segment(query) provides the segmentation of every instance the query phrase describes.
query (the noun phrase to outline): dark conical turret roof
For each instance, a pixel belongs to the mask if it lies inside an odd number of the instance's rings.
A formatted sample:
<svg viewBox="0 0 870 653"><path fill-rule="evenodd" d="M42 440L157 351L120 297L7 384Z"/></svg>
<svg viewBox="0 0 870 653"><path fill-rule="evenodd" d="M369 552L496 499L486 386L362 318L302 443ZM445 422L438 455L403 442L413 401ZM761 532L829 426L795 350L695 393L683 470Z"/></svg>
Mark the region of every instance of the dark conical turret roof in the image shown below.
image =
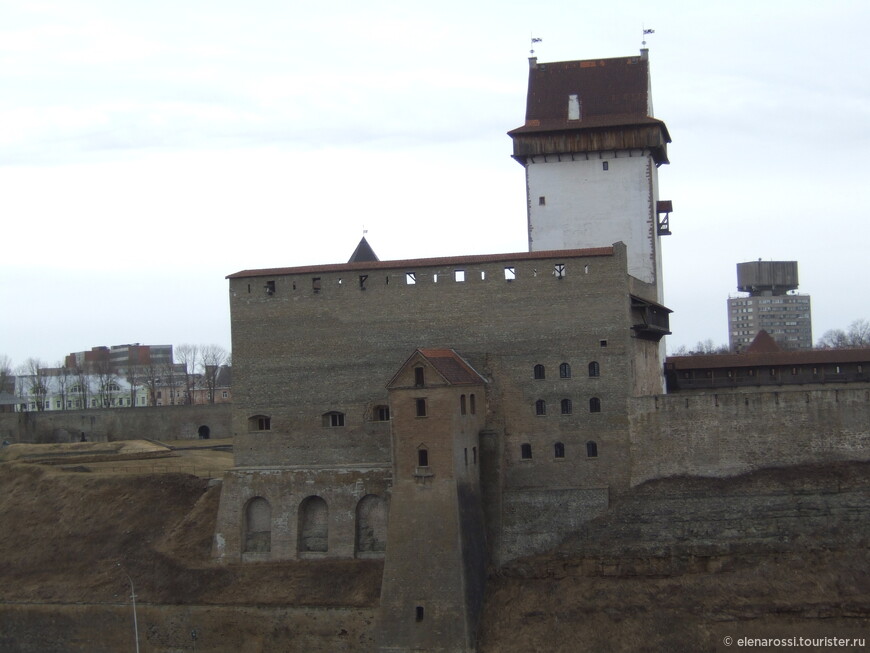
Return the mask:
<svg viewBox="0 0 870 653"><path fill-rule="evenodd" d="M364 236L363 236L350 258L348 262L349 263L370 262L379 261L379 259L369 244Z"/></svg>

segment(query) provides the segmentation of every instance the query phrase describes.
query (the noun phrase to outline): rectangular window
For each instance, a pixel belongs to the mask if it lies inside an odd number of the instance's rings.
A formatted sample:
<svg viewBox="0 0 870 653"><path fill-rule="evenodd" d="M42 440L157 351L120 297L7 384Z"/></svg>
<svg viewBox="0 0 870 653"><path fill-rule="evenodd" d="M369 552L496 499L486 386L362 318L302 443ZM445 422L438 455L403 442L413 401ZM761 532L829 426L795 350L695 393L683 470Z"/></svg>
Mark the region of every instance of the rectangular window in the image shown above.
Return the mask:
<svg viewBox="0 0 870 653"><path fill-rule="evenodd" d="M464 282L465 280L465 271L463 270L455 270L454 274L454 278L456 282Z"/></svg>
<svg viewBox="0 0 870 653"><path fill-rule="evenodd" d="M539 199L539 206L545 206L546 204L546 200L545 196L540 196Z"/></svg>
<svg viewBox="0 0 870 653"><path fill-rule="evenodd" d="M559 263L554 265L554 275L557 279L561 279L565 278L566 268L565 264Z"/></svg>
<svg viewBox="0 0 870 653"><path fill-rule="evenodd" d="M264 287L267 295L273 295L275 292L276 287L275 282L276 281L271 280L267 281Z"/></svg>
<svg viewBox="0 0 870 653"><path fill-rule="evenodd" d="M602 161L602 168L604 171L608 171L609 169L609 163L608 161L604 161L603 163Z"/></svg>
<svg viewBox="0 0 870 653"><path fill-rule="evenodd" d="M313 277L315 278L312 278L312 288L314 293L319 293L321 289L321 278L317 277Z"/></svg>
<svg viewBox="0 0 870 653"><path fill-rule="evenodd" d="M414 369L415 377L415 387L423 387L425 384L425 375L423 367L417 367Z"/></svg>
<svg viewBox="0 0 870 653"><path fill-rule="evenodd" d="M516 274L514 266L509 266L504 268L504 276L506 281L512 281L516 278Z"/></svg>
<svg viewBox="0 0 870 653"><path fill-rule="evenodd" d="M426 408L426 398L418 398L415 400L416 406L416 417L424 417L427 415Z"/></svg>
<svg viewBox="0 0 870 653"><path fill-rule="evenodd" d="M411 285L417 284L416 283L416 274L413 272L407 272L406 275L406 284Z"/></svg>

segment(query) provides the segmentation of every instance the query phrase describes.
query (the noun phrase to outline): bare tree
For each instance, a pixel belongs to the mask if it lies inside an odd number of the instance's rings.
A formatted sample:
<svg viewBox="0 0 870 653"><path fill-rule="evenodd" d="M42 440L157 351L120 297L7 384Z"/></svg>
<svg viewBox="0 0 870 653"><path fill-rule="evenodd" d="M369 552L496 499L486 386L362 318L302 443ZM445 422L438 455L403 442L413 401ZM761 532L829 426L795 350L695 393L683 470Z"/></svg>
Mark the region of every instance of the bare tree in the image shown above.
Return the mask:
<svg viewBox="0 0 870 653"><path fill-rule="evenodd" d="M842 348L853 348L870 347L870 323L865 319L858 319L851 323L848 330L836 329L826 331L816 343L816 347L821 349Z"/></svg>
<svg viewBox="0 0 870 653"><path fill-rule="evenodd" d="M200 365L203 384L206 389L208 403L215 403L215 390L221 366L226 364L228 357L227 351L219 345L212 344L203 346L200 351Z"/></svg>
<svg viewBox="0 0 870 653"><path fill-rule="evenodd" d="M138 387L143 384L144 376L144 372L136 365L131 365L127 371L126 378L130 387L129 406L134 409L137 405L137 399L136 392Z"/></svg>
<svg viewBox="0 0 870 653"><path fill-rule="evenodd" d="M676 349L671 355L676 356L691 356L698 355L725 354L729 353L729 347L726 345L716 345L711 338L706 340L697 342L695 346L691 349L683 345Z"/></svg>
<svg viewBox="0 0 870 653"><path fill-rule="evenodd" d="M56 364L56 386L60 404L61 410L66 410L69 398L69 392L72 379L71 372L62 361Z"/></svg>
<svg viewBox="0 0 870 653"><path fill-rule="evenodd" d="M110 362L106 360L96 362L93 367L94 372L97 378L97 391L101 407L111 407L113 394L116 390L117 384L117 376Z"/></svg>
<svg viewBox="0 0 870 653"><path fill-rule="evenodd" d="M76 404L76 408L80 408L84 409L88 408L88 400L90 393L90 376L84 367L75 367L72 372L74 383L71 394L77 394Z"/></svg>
<svg viewBox="0 0 870 653"><path fill-rule="evenodd" d="M148 406L157 406L157 396L158 390L162 381L162 367L152 362L141 368L140 372L141 376L140 380L143 386L147 388L148 392Z"/></svg>
<svg viewBox="0 0 870 653"><path fill-rule="evenodd" d="M0 355L0 392L7 392L14 395L15 390L14 385L15 377L13 371L12 360L6 355Z"/></svg>
<svg viewBox="0 0 870 653"><path fill-rule="evenodd" d="M200 357L199 346L191 344L183 344L175 347L175 357L180 365L184 367L184 377L186 394L184 403L193 403L196 375L197 368L199 364Z"/></svg>
<svg viewBox="0 0 870 653"><path fill-rule="evenodd" d="M46 398L49 391L48 368L47 369L39 358L28 358L22 366L22 374L26 377L23 390L35 400L36 407L37 411L44 411Z"/></svg>

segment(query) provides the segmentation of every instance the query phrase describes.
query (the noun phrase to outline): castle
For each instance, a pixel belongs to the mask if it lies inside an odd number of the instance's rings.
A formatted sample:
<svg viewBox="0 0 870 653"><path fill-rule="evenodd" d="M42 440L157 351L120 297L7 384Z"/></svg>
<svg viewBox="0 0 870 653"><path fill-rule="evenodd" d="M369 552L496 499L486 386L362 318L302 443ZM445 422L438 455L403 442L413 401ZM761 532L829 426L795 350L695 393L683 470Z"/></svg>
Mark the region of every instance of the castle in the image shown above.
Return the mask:
<svg viewBox="0 0 870 653"><path fill-rule="evenodd" d="M378 630L380 651L473 651L487 566L545 551L606 510L614 497L647 479L676 474L728 475L770 464L869 457L866 387L814 389L788 393L766 388L745 396L735 391L674 396L664 395L662 338L669 333L668 310L663 303L660 237L669 234L670 203L658 199L657 169L667 162L668 129L652 114L647 51L639 56L543 64L531 59L525 124L511 132L514 157L527 171L529 252L390 261L379 261L364 238L348 263L241 271L229 276L234 372L233 434L236 466L224 477L213 555L228 563L326 558L384 558ZM745 425L761 425L750 438Z"/></svg>

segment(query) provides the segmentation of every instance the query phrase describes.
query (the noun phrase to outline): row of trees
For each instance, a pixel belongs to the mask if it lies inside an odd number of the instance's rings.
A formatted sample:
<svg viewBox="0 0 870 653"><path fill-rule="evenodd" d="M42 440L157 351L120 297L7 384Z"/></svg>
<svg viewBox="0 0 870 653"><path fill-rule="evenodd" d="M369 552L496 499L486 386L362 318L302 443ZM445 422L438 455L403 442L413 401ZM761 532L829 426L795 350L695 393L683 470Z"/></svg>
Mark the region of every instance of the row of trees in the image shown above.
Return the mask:
<svg viewBox="0 0 870 653"><path fill-rule="evenodd" d="M87 407L95 404L100 407L119 405L136 406L140 388L147 390L147 405L157 406L159 398L163 404L180 404L193 403L198 391L204 393L207 403L214 403L221 370L231 364L231 355L219 345L184 344L174 348L174 362L166 364L148 364L116 368L107 360L73 368L60 363L52 367L45 364L38 358L29 358L15 369L8 356L0 355L0 390L27 397L40 410L45 410L49 395L59 402L61 409ZM165 402L160 396L163 391L169 394ZM125 393L130 396L123 402Z"/></svg>
<svg viewBox="0 0 870 653"><path fill-rule="evenodd" d="M826 331L816 343L816 349L830 349L870 347L870 322L865 319L858 319L851 323L847 330L835 329ZM694 347L680 346L670 354L675 356L721 354L730 353L728 345L714 343L712 339L697 342Z"/></svg>

